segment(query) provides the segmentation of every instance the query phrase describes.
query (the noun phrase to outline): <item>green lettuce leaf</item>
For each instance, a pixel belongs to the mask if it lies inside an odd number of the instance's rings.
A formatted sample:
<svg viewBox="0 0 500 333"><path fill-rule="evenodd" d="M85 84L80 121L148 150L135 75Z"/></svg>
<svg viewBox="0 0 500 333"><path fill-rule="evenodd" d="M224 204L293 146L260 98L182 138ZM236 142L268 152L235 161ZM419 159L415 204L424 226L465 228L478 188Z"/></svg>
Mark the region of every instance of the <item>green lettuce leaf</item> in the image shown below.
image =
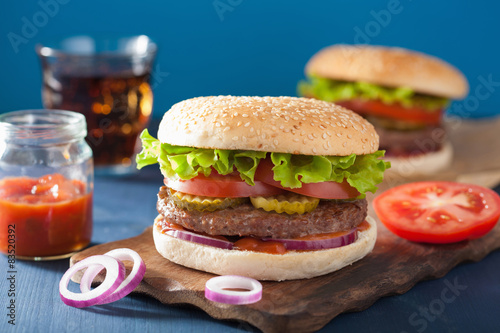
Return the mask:
<svg viewBox="0 0 500 333"><path fill-rule="evenodd" d="M352 154L348 156L312 156L296 155L277 153L271 153L271 158L274 165L273 171L275 180L280 182L282 186L292 188L298 188L302 186L302 183L314 183L326 181L334 181L340 183L345 180L359 191L363 197L365 193L369 191L373 193L377 190L376 185L382 182L384 171L390 167L390 163L379 159L384 156L385 151L378 151L372 154L360 155Z"/></svg>
<svg viewBox="0 0 500 333"><path fill-rule="evenodd" d="M298 87L298 95L312 97L330 102L333 102L358 98L366 100L379 100L387 104L391 104L398 103L405 107L420 107L430 112L433 112L447 107L449 103L449 99L417 93L411 89L406 87L389 88L366 82L361 82L340 81L310 76L308 81L300 81Z"/></svg>
<svg viewBox="0 0 500 333"><path fill-rule="evenodd" d="M390 167L390 163L383 161L384 151L378 151L372 154L341 156L320 156L298 155L283 153L270 153L270 158L274 165L273 170L275 180L280 182L282 186L290 188L300 188L303 183L314 183L328 181L334 181L340 183L345 180L359 191L363 198L367 190L374 193L377 189L376 185L382 181L384 171ZM144 148L137 156L136 161L139 169L152 164L159 163L162 174L166 177L185 180L193 178L199 174L210 175L212 168L222 175L232 173L235 169L239 172L241 179L254 186L254 176L260 160L266 158L266 152L239 150L230 150L208 149L179 146L175 146L165 143L161 143L144 130L140 137Z"/></svg>
<svg viewBox="0 0 500 333"><path fill-rule="evenodd" d="M231 173L236 169L239 173L241 178L249 184L254 186L254 177L259 161L267 156L265 152L234 150L225 150L197 148L171 145L166 143L162 143L150 135L146 129L141 133L142 147L142 151L136 156L137 168L140 169L151 164L159 163L162 174L166 177L187 180L196 177L200 173L206 176L210 175L213 167L219 174L224 175Z"/></svg>

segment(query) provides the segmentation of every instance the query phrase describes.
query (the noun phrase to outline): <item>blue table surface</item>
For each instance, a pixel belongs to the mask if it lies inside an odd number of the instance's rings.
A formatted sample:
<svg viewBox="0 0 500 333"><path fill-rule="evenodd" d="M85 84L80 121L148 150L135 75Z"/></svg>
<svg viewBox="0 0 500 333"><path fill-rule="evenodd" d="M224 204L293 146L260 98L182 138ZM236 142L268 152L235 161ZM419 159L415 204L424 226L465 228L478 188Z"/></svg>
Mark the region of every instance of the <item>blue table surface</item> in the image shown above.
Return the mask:
<svg viewBox="0 0 500 333"><path fill-rule="evenodd" d="M59 280L70 264L68 259L49 262L35 262L17 261L14 285L15 297L8 296L10 285L6 256L0 256L2 270L0 280L1 305L0 310L0 332L152 332L156 331L171 332L234 332L259 331L247 324L213 319L202 311L194 308L164 305L154 299L139 295L130 295L114 303L81 309L69 307L60 300L58 289ZM352 332L500 332L500 251L495 251L479 262L462 264L452 270L444 278L421 282L404 294L382 298L365 311L340 315L323 328L321 332ZM156 197L162 178L156 166L149 166L136 175L120 179L96 178L95 183L93 244L105 243L138 235L151 224L157 214L155 209ZM9 324L9 305L12 298L15 302L15 326ZM450 289L449 284L456 285Z"/></svg>

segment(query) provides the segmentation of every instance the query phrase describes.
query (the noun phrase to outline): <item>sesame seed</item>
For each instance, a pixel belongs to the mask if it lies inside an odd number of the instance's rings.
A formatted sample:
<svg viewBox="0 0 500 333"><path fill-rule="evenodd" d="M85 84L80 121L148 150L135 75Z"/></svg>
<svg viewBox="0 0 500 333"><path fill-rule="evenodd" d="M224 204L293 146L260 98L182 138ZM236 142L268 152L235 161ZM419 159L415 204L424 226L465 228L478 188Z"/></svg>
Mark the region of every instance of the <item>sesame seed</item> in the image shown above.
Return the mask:
<svg viewBox="0 0 500 333"><path fill-rule="evenodd" d="M277 130L276 126L272 126L271 130L272 128L272 131L276 131Z"/></svg>
<svg viewBox="0 0 500 333"><path fill-rule="evenodd" d="M231 139L234 141L238 141L239 137L238 139L238 136L235 136Z"/></svg>
<svg viewBox="0 0 500 333"><path fill-rule="evenodd" d="M344 142L343 145L345 148L347 146L347 142Z"/></svg>
<svg viewBox="0 0 500 333"><path fill-rule="evenodd" d="M242 122L240 121L238 121L237 126L238 127L242 125Z"/></svg>
<svg viewBox="0 0 500 333"><path fill-rule="evenodd" d="M273 141L274 145L276 145L277 146L279 142L277 141L279 140L275 139Z"/></svg>
<svg viewBox="0 0 500 333"><path fill-rule="evenodd" d="M252 126L250 129L250 132L254 132L254 128ZM247 125L244 126L247 127Z"/></svg>
<svg viewBox="0 0 500 333"><path fill-rule="evenodd" d="M317 152L316 148L313 147L312 149L313 153L317 153Z"/></svg>
<svg viewBox="0 0 500 333"><path fill-rule="evenodd" d="M337 131L336 135L337 137L341 137L341 133L338 133Z"/></svg>
<svg viewBox="0 0 500 333"><path fill-rule="evenodd" d="M318 138L318 135L315 133L313 133L313 137L316 138Z"/></svg>
<svg viewBox="0 0 500 333"><path fill-rule="evenodd" d="M350 139L353 137L351 136L353 135L349 134L346 136Z"/></svg>
<svg viewBox="0 0 500 333"><path fill-rule="evenodd" d="M225 132L231 129L230 128L229 126L228 126L224 128L223 132Z"/></svg>
<svg viewBox="0 0 500 333"><path fill-rule="evenodd" d="M327 134L325 133L323 133L322 136L323 139L326 139L327 138Z"/></svg>
<svg viewBox="0 0 500 333"><path fill-rule="evenodd" d="M311 140L313 140L313 137L310 133L307 137Z"/></svg>
<svg viewBox="0 0 500 333"><path fill-rule="evenodd" d="M245 123L244 127L248 127L250 124L250 122L246 122L248 123ZM253 128L252 129L253 131Z"/></svg>
<svg viewBox="0 0 500 333"><path fill-rule="evenodd" d="M293 141L295 142L299 142L299 138L294 138Z"/></svg>

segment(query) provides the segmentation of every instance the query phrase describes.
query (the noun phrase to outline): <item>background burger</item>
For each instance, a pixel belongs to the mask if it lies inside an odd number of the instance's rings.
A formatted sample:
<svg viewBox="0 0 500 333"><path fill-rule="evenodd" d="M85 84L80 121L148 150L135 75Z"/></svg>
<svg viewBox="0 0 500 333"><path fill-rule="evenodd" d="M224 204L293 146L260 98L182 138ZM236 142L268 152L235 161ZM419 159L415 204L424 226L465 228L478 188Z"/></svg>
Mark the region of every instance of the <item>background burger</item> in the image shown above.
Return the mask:
<svg viewBox="0 0 500 333"><path fill-rule="evenodd" d="M354 111L368 119L375 127L380 137L380 148L386 150L386 155L391 162L393 169L398 170L413 157L419 157L421 168L405 169L407 173L433 173L448 166L452 158L452 148L441 125L443 111L449 104L449 99L462 99L468 94L468 84L462 73L449 64L435 57L400 48L360 45L334 45L321 50L310 59L305 70L308 80L299 84L299 95L336 103Z"/></svg>
<svg viewBox="0 0 500 333"><path fill-rule="evenodd" d="M144 148L136 160L139 167L159 162L165 185L159 191L157 206L160 215L155 219L153 231L155 246L160 254L173 262L196 269L221 275L236 274L263 280L280 280L309 278L335 271L360 259L372 250L376 239L376 224L367 215L366 191L375 192L389 163L380 159L384 152L378 150L378 137L372 125L355 113L330 103L312 99L288 97L243 97L219 96L194 98L176 104L165 114L159 128L157 141L145 131L141 136Z"/></svg>

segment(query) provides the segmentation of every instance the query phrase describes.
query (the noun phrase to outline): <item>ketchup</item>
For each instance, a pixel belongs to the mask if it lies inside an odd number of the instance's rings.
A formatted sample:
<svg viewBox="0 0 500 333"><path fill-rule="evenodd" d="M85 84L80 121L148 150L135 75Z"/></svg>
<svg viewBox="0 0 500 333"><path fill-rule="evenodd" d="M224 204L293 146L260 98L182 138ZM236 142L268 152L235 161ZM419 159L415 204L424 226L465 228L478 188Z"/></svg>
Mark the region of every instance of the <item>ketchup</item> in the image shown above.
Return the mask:
<svg viewBox="0 0 500 333"><path fill-rule="evenodd" d="M70 180L59 174L51 174L37 179L26 177L7 178L0 181L0 251L22 257L47 257L67 254L81 249L90 243L92 232L92 192L87 192L85 183L77 180ZM15 234L15 242L9 241L8 232Z"/></svg>
<svg viewBox="0 0 500 333"><path fill-rule="evenodd" d="M286 246L280 242L274 241L264 241L251 237L244 237L234 243L234 245L237 249L257 252L261 252L271 254L285 254L287 251Z"/></svg>
<svg viewBox="0 0 500 333"><path fill-rule="evenodd" d="M243 250L257 252L272 254L284 254L288 252L286 246L282 243L278 241L272 241L262 240L248 236L239 239L233 243L234 247L239 250ZM342 236L351 232L351 230L344 231L325 233L310 235L294 238L296 240L310 241L319 240L323 240ZM172 229L177 230L187 230L181 226L174 223L170 223L163 219L158 222L162 233L164 233L168 230ZM357 231L362 232L367 230L370 228L370 224L366 220L356 227ZM227 241L227 237L210 235L203 233L197 233L214 238L225 240ZM315 251L313 250L295 250L298 251Z"/></svg>
<svg viewBox="0 0 500 333"><path fill-rule="evenodd" d="M366 220L361 223L361 224L357 226L357 231L362 232L367 230L371 227L369 223Z"/></svg>

